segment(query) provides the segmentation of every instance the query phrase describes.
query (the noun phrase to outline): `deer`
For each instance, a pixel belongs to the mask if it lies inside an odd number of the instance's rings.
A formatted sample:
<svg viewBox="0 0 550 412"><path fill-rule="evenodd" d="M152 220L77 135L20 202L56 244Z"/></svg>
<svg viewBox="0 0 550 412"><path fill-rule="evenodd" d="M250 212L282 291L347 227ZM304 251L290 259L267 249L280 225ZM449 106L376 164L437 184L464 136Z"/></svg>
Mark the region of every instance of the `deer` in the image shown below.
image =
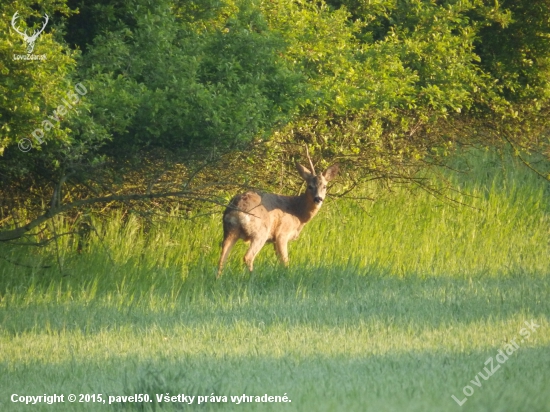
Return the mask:
<svg viewBox="0 0 550 412"><path fill-rule="evenodd" d="M42 26L42 28L38 30L34 30L33 34L31 36L27 35L27 29L25 32L21 32L15 25L17 19L19 16L16 11L12 18L11 24L16 33L22 36L24 40L27 44L27 52L28 54L32 53L37 39L39 35L43 32L49 20L49 16L46 14L44 15L45 21Z"/></svg>
<svg viewBox="0 0 550 412"><path fill-rule="evenodd" d="M234 196L223 213L223 238L221 255L219 261L217 279L222 275L224 265L233 247L239 239L249 242L249 247L244 256L244 261L250 272L253 273L255 257L266 243L273 243L278 257L283 265L287 268L289 263L287 242L297 239L302 229L319 211L325 199L327 191L327 184L337 176L339 169L339 165L335 164L329 167L322 173L317 176L306 145L306 150L311 169L310 170L296 162L296 168L299 174L306 183L306 192L297 196L289 196L251 191Z"/></svg>

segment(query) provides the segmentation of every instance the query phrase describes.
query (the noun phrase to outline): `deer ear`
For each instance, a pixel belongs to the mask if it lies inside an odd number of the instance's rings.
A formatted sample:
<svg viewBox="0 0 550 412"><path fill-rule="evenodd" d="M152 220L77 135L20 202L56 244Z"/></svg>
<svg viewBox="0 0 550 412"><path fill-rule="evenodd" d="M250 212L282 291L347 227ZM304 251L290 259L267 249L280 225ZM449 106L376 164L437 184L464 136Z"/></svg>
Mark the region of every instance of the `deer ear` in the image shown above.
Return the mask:
<svg viewBox="0 0 550 412"><path fill-rule="evenodd" d="M339 171L339 165L337 164L335 164L330 167L323 173L323 177L328 181L330 181L336 177Z"/></svg>
<svg viewBox="0 0 550 412"><path fill-rule="evenodd" d="M303 179L307 181L308 179L312 177L312 175L310 171L309 170L298 163L296 163L296 167L298 172Z"/></svg>

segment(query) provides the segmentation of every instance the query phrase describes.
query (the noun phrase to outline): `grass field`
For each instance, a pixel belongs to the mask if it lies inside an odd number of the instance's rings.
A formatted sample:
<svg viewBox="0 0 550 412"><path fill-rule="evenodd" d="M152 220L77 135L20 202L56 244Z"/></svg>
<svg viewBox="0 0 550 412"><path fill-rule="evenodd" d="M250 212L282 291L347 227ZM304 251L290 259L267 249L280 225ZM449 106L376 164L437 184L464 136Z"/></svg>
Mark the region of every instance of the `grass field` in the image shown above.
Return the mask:
<svg viewBox="0 0 550 412"><path fill-rule="evenodd" d="M248 275L242 262L245 245L235 247L222 280L214 280L221 232L221 215L186 221L174 218L145 229L135 217L114 216L109 222L95 226L102 239L93 234L81 254L70 238L63 238L59 252L64 274L60 274L53 245L41 250L2 247L0 265L0 411L145 410L179 410L396 411L550 411L550 186L508 160L504 169L491 154L476 153L469 158L473 170L467 175L454 177L455 199L470 206L460 206L438 200L420 191L397 188L372 202L330 201L290 247L291 267L287 270L278 267L273 249L267 245L256 260L256 273ZM148 393L153 403L68 403L68 394L100 394L104 397ZM66 403L26 405L10 401L12 395L47 395L64 394ZM233 403L230 395L287 395L291 403ZM157 402L155 394L195 395L193 404ZM499 349L509 350L509 357L500 365ZM211 396L227 396L227 402L210 402ZM36 267L15 266L4 259ZM209 400L197 405L199 395ZM464 158L454 165L464 168Z"/></svg>

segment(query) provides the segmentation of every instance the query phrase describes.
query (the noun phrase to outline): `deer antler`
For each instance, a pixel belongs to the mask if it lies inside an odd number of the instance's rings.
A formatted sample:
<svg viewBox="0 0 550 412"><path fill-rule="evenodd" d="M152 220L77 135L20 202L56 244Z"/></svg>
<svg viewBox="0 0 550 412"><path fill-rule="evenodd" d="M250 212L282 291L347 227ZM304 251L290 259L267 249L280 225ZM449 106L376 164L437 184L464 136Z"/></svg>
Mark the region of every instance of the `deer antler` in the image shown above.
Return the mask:
<svg viewBox="0 0 550 412"><path fill-rule="evenodd" d="M38 32L36 29L31 37L31 39L36 40L36 39L44 30L49 20L49 16L46 14L43 16L45 17L45 21L42 27Z"/></svg>
<svg viewBox="0 0 550 412"><path fill-rule="evenodd" d="M306 142L305 146L307 158L308 158L311 169L312 174L315 175L316 175L316 173L314 169L313 163L310 157L307 143Z"/></svg>
<svg viewBox="0 0 550 412"><path fill-rule="evenodd" d="M15 23L18 17L19 17L18 12L14 12L16 13L13 15L11 23L13 28L17 33L25 38L25 41L28 37L28 35L26 33L27 29L23 34L16 26Z"/></svg>

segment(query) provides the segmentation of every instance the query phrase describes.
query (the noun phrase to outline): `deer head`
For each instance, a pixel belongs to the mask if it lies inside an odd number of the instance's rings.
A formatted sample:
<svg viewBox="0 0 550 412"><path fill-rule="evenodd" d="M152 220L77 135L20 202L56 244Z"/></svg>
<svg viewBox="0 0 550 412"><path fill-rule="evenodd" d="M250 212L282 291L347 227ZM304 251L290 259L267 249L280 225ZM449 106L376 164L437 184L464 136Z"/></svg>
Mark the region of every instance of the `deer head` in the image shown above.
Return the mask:
<svg viewBox="0 0 550 412"><path fill-rule="evenodd" d="M330 167L324 172L318 175L316 173L309 152L307 144L305 148L311 171L298 163L296 163L296 167L300 175L307 184L306 193L313 201L316 205L320 207L325 198L327 190L327 183L333 179L338 173L340 165L336 164Z"/></svg>
<svg viewBox="0 0 550 412"><path fill-rule="evenodd" d="M318 175L316 175L312 165L312 171L297 163L296 164L297 170L306 183L307 184L306 193L313 201L316 206L320 207L326 197L327 187L327 183L333 179L338 173L340 167L336 164L330 167L324 172Z"/></svg>
<svg viewBox="0 0 550 412"><path fill-rule="evenodd" d="M27 44L27 53L31 54L34 48L35 42L38 37L44 30L49 20L49 17L46 13L44 16L45 20L42 26L39 30L35 30L31 36L27 35L27 29L22 33L16 26L16 21L19 16L16 11L12 18L11 24L16 33L22 36L24 40Z"/></svg>

